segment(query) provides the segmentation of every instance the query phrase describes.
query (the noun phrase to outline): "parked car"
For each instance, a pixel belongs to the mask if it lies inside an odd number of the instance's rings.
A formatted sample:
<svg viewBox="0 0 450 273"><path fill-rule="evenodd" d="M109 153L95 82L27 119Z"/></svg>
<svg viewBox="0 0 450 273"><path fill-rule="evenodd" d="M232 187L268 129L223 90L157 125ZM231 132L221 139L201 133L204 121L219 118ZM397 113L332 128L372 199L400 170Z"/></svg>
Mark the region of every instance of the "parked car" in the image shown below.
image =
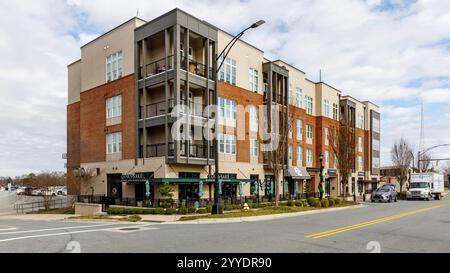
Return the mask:
<svg viewBox="0 0 450 273"><path fill-rule="evenodd" d="M25 194L25 189L27 188L23 187L19 187L16 191L17 196L18 195L22 195Z"/></svg>
<svg viewBox="0 0 450 273"><path fill-rule="evenodd" d="M31 190L31 195L34 196L39 196L43 195L43 193L41 189L35 189Z"/></svg>
<svg viewBox="0 0 450 273"><path fill-rule="evenodd" d="M391 201L397 202L397 193L395 189L395 187L389 186L384 185L384 186L378 189L374 192L372 193L371 200L373 202L378 202L376 201L383 202L393 202Z"/></svg>

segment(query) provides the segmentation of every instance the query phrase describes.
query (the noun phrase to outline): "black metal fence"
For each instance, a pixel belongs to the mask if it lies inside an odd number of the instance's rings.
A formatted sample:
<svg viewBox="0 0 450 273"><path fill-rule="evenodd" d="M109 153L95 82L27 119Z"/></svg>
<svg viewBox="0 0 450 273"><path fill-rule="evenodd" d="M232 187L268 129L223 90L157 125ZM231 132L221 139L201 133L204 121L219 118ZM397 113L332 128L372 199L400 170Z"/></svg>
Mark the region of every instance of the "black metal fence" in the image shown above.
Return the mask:
<svg viewBox="0 0 450 273"><path fill-rule="evenodd" d="M54 209L70 207L71 205L73 205L68 203L67 199L63 198L65 199L58 199L46 200L34 202L27 203L17 204L14 205L14 210L15 208L17 214L22 214L30 212L38 211L43 210Z"/></svg>

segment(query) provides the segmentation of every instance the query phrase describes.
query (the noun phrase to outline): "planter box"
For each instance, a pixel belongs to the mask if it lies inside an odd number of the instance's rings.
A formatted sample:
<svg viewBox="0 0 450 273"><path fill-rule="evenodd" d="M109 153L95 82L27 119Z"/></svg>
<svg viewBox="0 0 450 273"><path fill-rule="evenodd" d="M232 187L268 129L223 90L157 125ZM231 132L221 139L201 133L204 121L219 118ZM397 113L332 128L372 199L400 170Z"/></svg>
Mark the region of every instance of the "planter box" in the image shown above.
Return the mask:
<svg viewBox="0 0 450 273"><path fill-rule="evenodd" d="M85 216L92 215L96 215L103 214L102 209L102 205L100 204L93 204L79 203L75 203L75 214L78 215Z"/></svg>

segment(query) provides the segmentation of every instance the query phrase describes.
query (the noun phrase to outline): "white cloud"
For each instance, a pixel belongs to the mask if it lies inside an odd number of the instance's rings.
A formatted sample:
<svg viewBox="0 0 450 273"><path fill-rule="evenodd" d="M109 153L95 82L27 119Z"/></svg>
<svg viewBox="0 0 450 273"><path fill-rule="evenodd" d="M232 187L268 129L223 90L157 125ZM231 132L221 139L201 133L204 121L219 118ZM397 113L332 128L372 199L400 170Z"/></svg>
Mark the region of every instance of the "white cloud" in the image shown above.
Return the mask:
<svg viewBox="0 0 450 273"><path fill-rule="evenodd" d="M13 1L0 3L0 23L7 27L0 29L0 88L2 95L0 118L2 135L0 157L0 175L15 174L22 171L46 169L61 169L60 154L65 151L65 113L67 82L66 65L79 58L79 45L116 26L135 15L138 8L140 17L149 20L176 7L180 8L225 30L235 33L256 20L263 19L267 21L264 26L245 35L245 39L265 51L268 58L279 58L299 67L313 80L317 80L319 68L323 70L324 80L344 92L362 100L371 100L382 107L382 142L383 148L382 163L389 164L389 148L393 141L403 135L409 138L413 144L418 142L420 124L419 111L419 98L431 103L449 101L450 54L447 47L438 43L450 39L450 1L432 0L420 0L408 6L409 1L399 0L389 1L402 9L392 10L374 9L387 1L379 0L266 1L250 0L246 1L230 0L226 2L202 0L197 1L175 0L160 1L138 0L121 1L105 0L42 0L38 1ZM438 143L447 140L449 124L439 118L439 122L429 124L431 133L427 133L427 143ZM407 84L422 78L421 86L411 86ZM432 103L426 107L434 108Z"/></svg>

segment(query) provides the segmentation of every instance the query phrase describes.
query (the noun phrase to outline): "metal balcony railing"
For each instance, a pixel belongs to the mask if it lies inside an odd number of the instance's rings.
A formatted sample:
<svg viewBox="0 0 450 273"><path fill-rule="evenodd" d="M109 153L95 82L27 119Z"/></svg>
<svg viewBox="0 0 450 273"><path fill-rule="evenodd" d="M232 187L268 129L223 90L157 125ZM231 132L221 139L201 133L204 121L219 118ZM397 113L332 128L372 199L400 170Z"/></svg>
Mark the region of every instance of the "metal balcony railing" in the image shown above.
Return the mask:
<svg viewBox="0 0 450 273"><path fill-rule="evenodd" d="M164 143L160 144L151 144L146 146L147 158L162 157L166 156L166 145L167 144ZM174 144L173 142L169 142L169 152L168 156L174 156ZM143 150L143 146L140 146L140 158L144 158Z"/></svg>
<svg viewBox="0 0 450 273"><path fill-rule="evenodd" d="M150 77L167 71L173 69L173 55L169 56L168 57L168 63L166 66L166 58L161 59L153 62L144 66L140 67L140 79Z"/></svg>
<svg viewBox="0 0 450 273"><path fill-rule="evenodd" d="M190 59L188 63L188 69L186 69L186 58L183 56L181 59L181 69L186 70L189 72L205 78L207 77L207 69L205 64L195 61ZM214 79L213 68L210 68L209 71L209 79L213 80Z"/></svg>
<svg viewBox="0 0 450 273"><path fill-rule="evenodd" d="M140 107L140 119L149 118L164 115L166 114L166 100L154 103L148 104L147 103L147 107L146 111L145 111L144 107ZM190 115L202 117L203 115L204 109L205 109L207 105L206 104L196 103L190 100L189 105L189 113ZM173 109L175 106L175 101L174 99L170 99L168 100L169 106L168 113L171 113ZM185 100L181 100L180 103L185 106ZM143 114L145 112L146 112L145 118Z"/></svg>

